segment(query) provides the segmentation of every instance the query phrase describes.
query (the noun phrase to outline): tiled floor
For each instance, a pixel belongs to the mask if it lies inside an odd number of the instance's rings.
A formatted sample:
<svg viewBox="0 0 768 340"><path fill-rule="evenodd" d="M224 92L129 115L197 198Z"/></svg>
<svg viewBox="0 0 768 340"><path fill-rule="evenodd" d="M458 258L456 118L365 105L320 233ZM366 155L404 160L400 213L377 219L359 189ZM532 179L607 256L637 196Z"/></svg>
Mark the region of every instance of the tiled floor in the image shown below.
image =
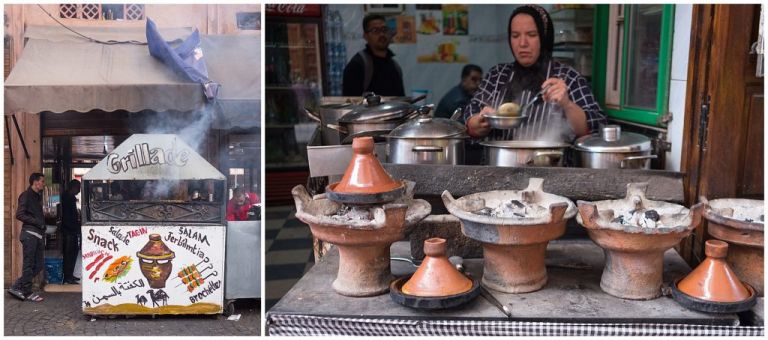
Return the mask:
<svg viewBox="0 0 768 340"><path fill-rule="evenodd" d="M312 237L309 227L294 217L295 211L295 206L266 207L266 236L265 245L266 253L265 257L266 295L266 310L268 310L278 302L291 288L314 264L314 258L312 248Z"/></svg>

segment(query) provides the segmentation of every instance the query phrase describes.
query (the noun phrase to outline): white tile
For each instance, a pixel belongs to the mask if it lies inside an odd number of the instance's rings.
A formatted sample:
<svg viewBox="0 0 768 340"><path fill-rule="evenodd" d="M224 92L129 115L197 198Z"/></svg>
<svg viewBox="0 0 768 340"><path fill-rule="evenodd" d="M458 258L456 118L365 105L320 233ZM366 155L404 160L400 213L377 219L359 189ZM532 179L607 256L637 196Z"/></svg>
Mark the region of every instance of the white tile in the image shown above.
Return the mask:
<svg viewBox="0 0 768 340"><path fill-rule="evenodd" d="M687 75L690 41L691 34L692 4L676 4L675 9L672 58L671 73L671 79L676 80L687 80Z"/></svg>
<svg viewBox="0 0 768 340"><path fill-rule="evenodd" d="M668 127L668 139L671 143L671 151L667 153L666 166L666 170L676 171L680 171L681 159L681 153L683 141L683 128L685 116L686 92L687 81L673 80L670 82L669 111L673 113L673 118Z"/></svg>

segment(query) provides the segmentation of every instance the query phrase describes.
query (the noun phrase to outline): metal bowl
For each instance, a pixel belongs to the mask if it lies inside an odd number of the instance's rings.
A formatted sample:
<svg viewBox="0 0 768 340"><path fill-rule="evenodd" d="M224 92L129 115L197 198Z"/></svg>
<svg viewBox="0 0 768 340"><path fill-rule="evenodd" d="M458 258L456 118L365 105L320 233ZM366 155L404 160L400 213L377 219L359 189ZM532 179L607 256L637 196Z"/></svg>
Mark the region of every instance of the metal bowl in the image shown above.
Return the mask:
<svg viewBox="0 0 768 340"><path fill-rule="evenodd" d="M492 128L497 129L509 129L514 128L520 125L524 121L529 117L527 115L521 116L505 116L489 115L485 115L485 117L488 121Z"/></svg>

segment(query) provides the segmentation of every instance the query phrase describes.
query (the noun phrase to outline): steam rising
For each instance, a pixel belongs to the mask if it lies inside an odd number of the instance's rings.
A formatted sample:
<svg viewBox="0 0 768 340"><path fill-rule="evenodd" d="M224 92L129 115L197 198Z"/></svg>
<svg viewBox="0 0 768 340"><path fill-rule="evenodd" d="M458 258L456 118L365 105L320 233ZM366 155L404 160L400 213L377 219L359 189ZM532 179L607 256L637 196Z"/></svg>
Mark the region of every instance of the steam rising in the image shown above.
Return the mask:
<svg viewBox="0 0 768 340"><path fill-rule="evenodd" d="M163 112L154 113L142 121L144 125L141 129L144 133L153 134L175 134L190 146L195 152L200 153L200 148L206 139L214 118L214 110L213 105L206 105L203 109L185 113L180 115ZM162 181L151 181L146 183L142 193L143 199L151 199L155 198L166 199L176 192L179 182L164 180Z"/></svg>

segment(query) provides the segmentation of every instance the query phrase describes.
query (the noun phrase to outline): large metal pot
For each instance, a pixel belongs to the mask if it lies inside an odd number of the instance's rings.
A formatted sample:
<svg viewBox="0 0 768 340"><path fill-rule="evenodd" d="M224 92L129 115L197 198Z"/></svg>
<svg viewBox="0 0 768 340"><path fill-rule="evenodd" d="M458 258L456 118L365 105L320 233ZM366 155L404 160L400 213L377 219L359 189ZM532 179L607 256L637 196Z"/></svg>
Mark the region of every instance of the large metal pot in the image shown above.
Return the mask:
<svg viewBox="0 0 768 340"><path fill-rule="evenodd" d="M344 103L342 104L330 104L322 105L317 108L317 112L314 112L309 109L305 109L306 114L310 119L320 123L322 141L322 145L337 145L341 144L341 139L338 131L327 126L330 125L337 125L339 119L346 114L363 106L350 103Z"/></svg>
<svg viewBox="0 0 768 340"><path fill-rule="evenodd" d="M392 130L406 121L419 115L422 110L428 109L427 106L421 107L404 102L395 101L381 102L381 97L377 95L371 95L366 97L366 104L360 108L347 113L338 120L338 124L327 124L326 126L334 130L339 131L341 135L342 143L346 143L351 142L354 137L369 136L383 136L387 134Z"/></svg>
<svg viewBox="0 0 768 340"><path fill-rule="evenodd" d="M619 125L609 125L602 128L601 133L582 137L576 140L574 147L578 154L578 160L579 166L587 168L604 169L650 169L650 159L654 159L658 157L651 154L651 140L646 136L636 133L626 132L622 133Z"/></svg>
<svg viewBox="0 0 768 340"><path fill-rule="evenodd" d="M405 123L393 130L387 135L388 143L387 159L390 163L405 164L447 164L452 165L463 164L465 154L464 141L468 136L464 125L455 121L444 118L435 118L428 115L423 115L418 118Z"/></svg>
<svg viewBox="0 0 768 340"><path fill-rule="evenodd" d="M488 141L488 142L479 143L484 146L486 164L495 166L510 167L539 166L558 167L563 165L563 157L570 144L559 142L535 141Z"/></svg>

